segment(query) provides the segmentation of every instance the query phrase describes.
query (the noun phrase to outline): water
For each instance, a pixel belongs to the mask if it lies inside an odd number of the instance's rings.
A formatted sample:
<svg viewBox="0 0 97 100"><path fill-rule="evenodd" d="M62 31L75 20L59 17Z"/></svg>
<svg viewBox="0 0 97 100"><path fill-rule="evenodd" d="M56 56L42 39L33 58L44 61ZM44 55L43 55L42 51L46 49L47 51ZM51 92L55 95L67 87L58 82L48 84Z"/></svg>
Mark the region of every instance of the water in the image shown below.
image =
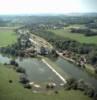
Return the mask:
<svg viewBox="0 0 97 100"><path fill-rule="evenodd" d="M52 72L51 69L47 68L49 67L47 66L40 60L36 58L30 59L32 58L27 58L21 59L17 58L16 60L19 64L20 67L23 67L26 71L26 73L28 77L31 82L35 82L38 83L36 82L40 83L44 83L53 82L57 84L64 83L62 81L59 77L55 75L56 74ZM4 57L1 55L0 56L0 63L9 63L11 59L12 58Z"/></svg>
<svg viewBox="0 0 97 100"><path fill-rule="evenodd" d="M60 78L56 76L45 64L41 62L41 60L34 58L33 59L29 58L28 58L21 60L18 58L15 60L18 61L19 65L27 70L26 71L26 72L30 80L36 82L41 82L43 83L52 81L56 83L61 83L63 82L59 79ZM53 62L62 68L62 70L70 76L76 79L83 79L84 81L89 83L97 89L97 79L90 75L85 71L78 67L63 59L59 57L56 61ZM11 59L7 57L3 57L1 54L0 56L0 63L8 63L10 60Z"/></svg>
<svg viewBox="0 0 97 100"><path fill-rule="evenodd" d="M11 59L7 57L2 56L1 54L0 56L0 63L9 63L9 62Z"/></svg>
<svg viewBox="0 0 97 100"><path fill-rule="evenodd" d="M52 72L51 69L50 69L40 60L36 58L30 59L32 58L26 58L28 59L23 59L21 62L19 59L15 60L19 63L20 66L26 69L26 71L27 75L31 81L44 83L47 82L55 82L57 84L58 83L62 83L61 79Z"/></svg>
<svg viewBox="0 0 97 100"><path fill-rule="evenodd" d="M79 80L79 79L83 79L84 81L89 83L95 87L96 89L97 87L97 79L92 76L89 74L84 70L83 70L80 68L69 62L65 60L60 57L55 61L56 64L61 67L63 71L67 73L67 75L68 75Z"/></svg>

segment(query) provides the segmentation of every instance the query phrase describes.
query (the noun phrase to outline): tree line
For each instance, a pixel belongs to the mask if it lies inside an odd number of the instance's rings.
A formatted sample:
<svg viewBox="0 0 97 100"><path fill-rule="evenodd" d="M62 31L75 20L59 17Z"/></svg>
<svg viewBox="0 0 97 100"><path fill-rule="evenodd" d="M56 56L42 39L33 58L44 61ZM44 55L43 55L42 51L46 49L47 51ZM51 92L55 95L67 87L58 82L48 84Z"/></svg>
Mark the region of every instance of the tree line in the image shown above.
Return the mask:
<svg viewBox="0 0 97 100"><path fill-rule="evenodd" d="M60 36L55 35L54 33L49 31L43 30L37 30L39 31L33 30L29 30L33 33L31 34L35 34L39 36L44 38L54 46L55 48L56 49L60 51L62 51L67 50L76 53L74 54L79 54L79 56L84 55L85 55L86 59L87 59L87 63L92 64L96 69L97 65L97 45L95 44L90 44L80 43L74 40L68 39L69 38L64 38Z"/></svg>

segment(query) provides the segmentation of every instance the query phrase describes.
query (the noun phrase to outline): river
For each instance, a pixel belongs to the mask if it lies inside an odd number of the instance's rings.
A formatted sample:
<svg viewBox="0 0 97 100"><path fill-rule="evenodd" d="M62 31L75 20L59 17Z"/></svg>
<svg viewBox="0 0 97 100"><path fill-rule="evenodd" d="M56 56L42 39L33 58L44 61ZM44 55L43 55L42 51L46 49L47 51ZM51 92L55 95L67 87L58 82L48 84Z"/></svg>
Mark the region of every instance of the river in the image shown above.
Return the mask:
<svg viewBox="0 0 97 100"><path fill-rule="evenodd" d="M60 57L55 61L56 64L62 68L62 71L63 69L65 73L66 71L67 75L70 75L68 76L72 77L79 80L80 79L84 80L85 82L89 83L97 89L97 79L93 76L88 73L84 70L77 66L67 61Z"/></svg>
<svg viewBox="0 0 97 100"><path fill-rule="evenodd" d="M18 63L20 67L22 67L26 70L26 74L29 80L32 82L43 84L50 82L55 82L53 83L60 84L64 82L52 71L51 72L51 68L50 70L47 65L42 62L39 58L24 58L20 59L22 58L17 58L16 60ZM1 55L0 56L0 63L4 63L2 64L6 63L10 64L9 63L11 59L12 58L4 57Z"/></svg>
<svg viewBox="0 0 97 100"><path fill-rule="evenodd" d="M45 82L48 80L51 81L53 80L58 82L56 83L61 83L62 81L52 72L51 71L46 65L41 62L41 60L36 60L38 59L33 58L33 60L29 58L27 58L23 60L22 61L18 59L16 59L18 62L20 66L25 68L30 79L35 80L33 81L37 81L40 82L38 81ZM65 60L60 57L56 60L54 61L53 62L59 66L65 73L68 73L66 74L76 79L82 79L86 82L89 83L97 89L97 79L92 76L82 69L69 62ZM3 57L1 54L0 56L0 63L8 63L10 60L11 59L7 57Z"/></svg>

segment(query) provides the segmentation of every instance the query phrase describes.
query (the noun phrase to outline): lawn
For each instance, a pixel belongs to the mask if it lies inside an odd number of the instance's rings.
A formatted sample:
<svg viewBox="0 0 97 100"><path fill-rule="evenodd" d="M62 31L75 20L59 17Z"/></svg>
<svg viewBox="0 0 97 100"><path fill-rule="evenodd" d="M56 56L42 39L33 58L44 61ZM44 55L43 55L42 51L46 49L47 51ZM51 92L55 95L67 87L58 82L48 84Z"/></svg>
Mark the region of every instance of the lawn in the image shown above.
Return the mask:
<svg viewBox="0 0 97 100"><path fill-rule="evenodd" d="M88 37L83 35L84 34L71 33L70 34L69 28L65 28L63 29L49 30L50 31L55 33L56 35L61 36L65 38L69 38L77 41L81 43L88 43L89 44L90 43L97 44L97 36L92 36Z"/></svg>
<svg viewBox="0 0 97 100"><path fill-rule="evenodd" d="M59 91L59 94L55 94L54 92L49 92L48 94L44 93L37 94L33 94L30 90L24 89L22 85L18 82L19 80L19 76L13 69L5 67L5 66L0 64L0 100L91 100L91 99L84 95L83 94L82 92L78 91L70 90L72 91L67 91L63 90ZM13 82L14 83L9 83L9 80L12 80Z"/></svg>
<svg viewBox="0 0 97 100"><path fill-rule="evenodd" d="M16 36L14 30L10 28L1 28L0 26L0 46L6 46L16 42Z"/></svg>

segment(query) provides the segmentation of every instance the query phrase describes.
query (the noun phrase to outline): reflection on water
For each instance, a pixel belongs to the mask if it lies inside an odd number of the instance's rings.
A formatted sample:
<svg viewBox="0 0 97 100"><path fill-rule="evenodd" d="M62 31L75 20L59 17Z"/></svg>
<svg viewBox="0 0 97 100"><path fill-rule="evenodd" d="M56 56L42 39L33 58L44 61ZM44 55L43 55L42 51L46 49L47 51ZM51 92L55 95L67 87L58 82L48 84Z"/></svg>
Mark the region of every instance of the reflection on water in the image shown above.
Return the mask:
<svg viewBox="0 0 97 100"><path fill-rule="evenodd" d="M97 79L92 76L89 74L84 70L82 70L82 69L67 61L59 57L55 63L63 69L61 70L63 70L70 76L77 79L82 79L87 82L90 83L97 88Z"/></svg>
<svg viewBox="0 0 97 100"><path fill-rule="evenodd" d="M20 66L26 69L26 72L28 76L31 81L42 82L52 81L57 83L61 83L62 82L49 68L43 63L42 63L40 59L34 58L33 59L29 58L21 59L23 58L17 58L16 61L18 62ZM58 59L53 59L55 60L50 59L61 68L62 68L62 70L70 76L71 76L76 79L82 79L89 83L90 83L97 88L97 79L96 79L92 76L88 74L88 73L72 64L65 60L59 57ZM12 58L4 57L1 55L0 56L0 63L9 63L9 62L11 59Z"/></svg>
<svg viewBox="0 0 97 100"><path fill-rule="evenodd" d="M20 66L26 69L26 73L28 76L30 80L40 82L54 81L54 82L58 83L62 82L48 67L43 63L42 62L42 61L36 58L30 59L32 58L26 58L28 59L23 59L21 62L19 59L15 60L19 63Z"/></svg>
<svg viewBox="0 0 97 100"><path fill-rule="evenodd" d="M30 80L31 81L43 83L44 81L44 83L49 82L55 82L56 84L63 83L60 78L53 73L40 59L34 58L33 59L29 58L23 58L25 59L21 58L17 58L16 60L19 64L19 66L25 68L26 72L27 75ZM1 55L0 56L0 63L9 63L11 59L12 58L4 57Z"/></svg>
<svg viewBox="0 0 97 100"><path fill-rule="evenodd" d="M9 62L11 59L7 57L2 56L1 54L0 56L0 63L9 63Z"/></svg>

